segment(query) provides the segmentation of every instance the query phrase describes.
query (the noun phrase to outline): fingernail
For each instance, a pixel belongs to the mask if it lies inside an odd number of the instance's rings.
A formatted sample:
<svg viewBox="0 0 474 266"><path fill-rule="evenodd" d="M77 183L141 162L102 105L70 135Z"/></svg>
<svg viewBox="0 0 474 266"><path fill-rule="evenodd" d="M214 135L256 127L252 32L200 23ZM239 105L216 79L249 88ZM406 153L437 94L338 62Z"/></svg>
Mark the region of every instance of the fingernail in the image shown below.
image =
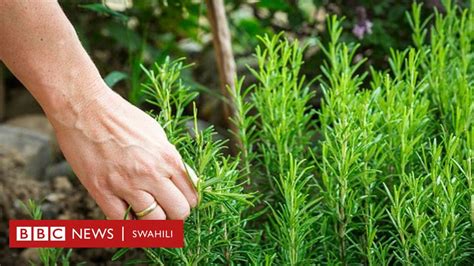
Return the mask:
<svg viewBox="0 0 474 266"><path fill-rule="evenodd" d="M199 179L196 174L194 170L186 163L184 163L186 170L187 173L189 178L190 178L195 188L197 188L197 184Z"/></svg>

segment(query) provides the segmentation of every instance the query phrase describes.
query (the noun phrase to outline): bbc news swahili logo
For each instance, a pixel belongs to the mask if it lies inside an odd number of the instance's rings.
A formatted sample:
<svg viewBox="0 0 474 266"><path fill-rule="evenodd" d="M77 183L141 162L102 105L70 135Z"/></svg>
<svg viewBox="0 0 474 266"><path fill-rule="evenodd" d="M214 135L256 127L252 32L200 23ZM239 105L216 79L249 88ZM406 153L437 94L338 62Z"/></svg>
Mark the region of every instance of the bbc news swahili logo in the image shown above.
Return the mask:
<svg viewBox="0 0 474 266"><path fill-rule="evenodd" d="M155 247L178 248L183 247L184 243L183 221L177 220L156 221L134 220L24 220L11 220L9 223L9 246L13 248L40 247L73 247L77 248L98 247Z"/></svg>

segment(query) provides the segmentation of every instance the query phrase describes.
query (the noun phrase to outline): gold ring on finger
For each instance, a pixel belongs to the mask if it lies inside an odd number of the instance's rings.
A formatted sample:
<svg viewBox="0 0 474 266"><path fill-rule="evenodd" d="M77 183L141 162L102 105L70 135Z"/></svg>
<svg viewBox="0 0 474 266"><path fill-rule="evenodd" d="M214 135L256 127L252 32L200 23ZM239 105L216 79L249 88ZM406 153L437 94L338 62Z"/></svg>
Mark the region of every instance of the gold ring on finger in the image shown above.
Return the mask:
<svg viewBox="0 0 474 266"><path fill-rule="evenodd" d="M137 217L138 218L142 218L149 214L158 207L158 204L155 200L152 204L143 210L135 213L135 214Z"/></svg>

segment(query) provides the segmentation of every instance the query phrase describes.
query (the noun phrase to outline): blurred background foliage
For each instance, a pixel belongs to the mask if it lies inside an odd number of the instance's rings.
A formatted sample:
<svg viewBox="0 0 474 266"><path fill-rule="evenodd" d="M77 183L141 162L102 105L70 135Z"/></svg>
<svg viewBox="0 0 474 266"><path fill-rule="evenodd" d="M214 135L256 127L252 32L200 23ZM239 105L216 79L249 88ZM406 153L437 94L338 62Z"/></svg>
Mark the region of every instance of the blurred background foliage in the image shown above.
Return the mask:
<svg viewBox="0 0 474 266"><path fill-rule="evenodd" d="M109 84L133 103L140 106L144 104L140 85L144 77L139 64L148 66L154 62L162 62L168 56L175 58L185 57L194 66L183 73L183 79L196 89L205 92L198 102L201 118L216 125L223 125L221 115L214 115L219 103L219 83L212 45L212 36L204 1L194 0L169 1L165 0L117 0L91 1L61 0L60 3L75 27L83 43ZM342 40L359 42L361 46L355 60L364 57L368 58L361 70L366 70L370 67L384 68L388 66L386 55L390 54L390 49L402 49L411 43L410 26L404 14L409 10L413 1L405 0L362 1L290 0L262 0L258 1L226 0L226 9L233 41L233 48L237 64L238 74L248 76L247 66L255 66L256 62L252 53L259 41L257 36L266 34L283 32L290 40L298 39L302 45L307 45L304 59L306 63L302 73L311 78L319 75L323 56L317 45L318 40L327 43L326 16L334 14L345 18ZM442 8L439 0L424 0L422 16L427 17L433 13L433 7ZM247 82L254 82L248 78Z"/></svg>

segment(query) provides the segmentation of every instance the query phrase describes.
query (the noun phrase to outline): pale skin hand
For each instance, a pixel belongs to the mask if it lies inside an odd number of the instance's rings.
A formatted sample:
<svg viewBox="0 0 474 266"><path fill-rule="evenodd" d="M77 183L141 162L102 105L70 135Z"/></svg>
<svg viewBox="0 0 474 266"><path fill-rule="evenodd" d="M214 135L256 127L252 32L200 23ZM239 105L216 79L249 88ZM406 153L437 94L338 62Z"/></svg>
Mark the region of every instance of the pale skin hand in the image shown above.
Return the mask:
<svg viewBox="0 0 474 266"><path fill-rule="evenodd" d="M184 219L189 215L190 209L197 204L197 194L193 185L189 180L181 158L174 146L169 143L163 130L153 119L109 89L102 80L95 66L81 45L73 28L56 1L20 1L0 0L0 58L21 81L39 102L55 130L61 150L77 175L104 213L110 219L123 219L129 203L136 213L148 207L156 200L159 206L143 219Z"/></svg>

